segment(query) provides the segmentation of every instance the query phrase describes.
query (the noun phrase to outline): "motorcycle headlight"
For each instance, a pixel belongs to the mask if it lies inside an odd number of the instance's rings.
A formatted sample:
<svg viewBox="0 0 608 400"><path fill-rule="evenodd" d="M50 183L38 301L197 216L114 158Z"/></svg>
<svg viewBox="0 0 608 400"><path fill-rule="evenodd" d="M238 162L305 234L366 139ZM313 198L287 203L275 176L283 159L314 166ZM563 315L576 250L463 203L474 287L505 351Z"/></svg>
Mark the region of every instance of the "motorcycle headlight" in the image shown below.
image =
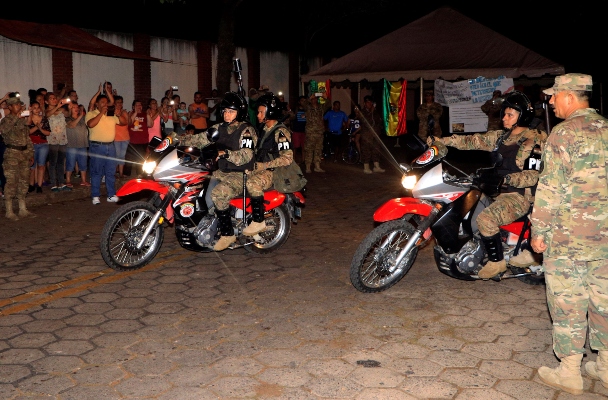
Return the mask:
<svg viewBox="0 0 608 400"><path fill-rule="evenodd" d="M404 175L401 180L401 183L404 188L409 190L413 189L417 182L417 177L414 175Z"/></svg>
<svg viewBox="0 0 608 400"><path fill-rule="evenodd" d="M147 174L151 174L155 169L157 165L158 164L154 161L150 161L152 162L144 162L142 170L143 170L143 172Z"/></svg>

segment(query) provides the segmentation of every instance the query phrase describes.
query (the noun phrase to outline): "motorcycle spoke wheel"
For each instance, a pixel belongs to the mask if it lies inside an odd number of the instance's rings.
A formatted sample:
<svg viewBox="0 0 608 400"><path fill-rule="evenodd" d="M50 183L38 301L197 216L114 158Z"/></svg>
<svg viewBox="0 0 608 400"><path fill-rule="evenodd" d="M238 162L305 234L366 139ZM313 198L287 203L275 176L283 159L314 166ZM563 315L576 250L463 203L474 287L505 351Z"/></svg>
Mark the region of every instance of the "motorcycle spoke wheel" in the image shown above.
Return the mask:
<svg viewBox="0 0 608 400"><path fill-rule="evenodd" d="M150 223L157 210L149 202L137 201L126 204L114 212L107 221L102 232L100 245L102 257L108 266L120 271L136 270L146 265L156 256L163 242L164 236L163 227L155 222L155 226L140 249L136 247L144 232Z"/></svg>
<svg viewBox="0 0 608 400"><path fill-rule="evenodd" d="M401 261L398 265L395 264L397 257L411 236L414 232L414 228L409 222L401 220L384 223L375 228L361 243L353 258L350 269L350 279L353 286L358 290L365 293L380 292L390 288L402 279L411 267L417 256L418 248L414 247Z"/></svg>
<svg viewBox="0 0 608 400"><path fill-rule="evenodd" d="M342 157L344 162L348 164L355 164L359 162L360 155L359 154L355 145L351 144L350 144L344 149Z"/></svg>
<svg viewBox="0 0 608 400"><path fill-rule="evenodd" d="M269 211L265 214L265 221L266 227L265 231L259 233L260 239L249 245L245 246L248 251L260 254L266 254L276 250L284 244L288 238L291 230L291 222L290 215L285 204L284 204Z"/></svg>

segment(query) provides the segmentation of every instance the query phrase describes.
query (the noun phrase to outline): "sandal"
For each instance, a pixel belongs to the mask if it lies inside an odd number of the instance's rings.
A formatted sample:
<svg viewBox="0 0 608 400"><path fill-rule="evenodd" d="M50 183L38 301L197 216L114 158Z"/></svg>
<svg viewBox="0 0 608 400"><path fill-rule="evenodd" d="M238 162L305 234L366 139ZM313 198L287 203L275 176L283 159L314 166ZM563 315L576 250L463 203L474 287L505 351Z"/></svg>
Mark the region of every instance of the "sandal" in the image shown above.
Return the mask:
<svg viewBox="0 0 608 400"><path fill-rule="evenodd" d="M79 185L84 186L91 186L91 185L90 183L85 181L86 182L83 182Z"/></svg>
<svg viewBox="0 0 608 400"><path fill-rule="evenodd" d="M69 183L67 183L63 186L71 188L73 187L73 184Z"/></svg>

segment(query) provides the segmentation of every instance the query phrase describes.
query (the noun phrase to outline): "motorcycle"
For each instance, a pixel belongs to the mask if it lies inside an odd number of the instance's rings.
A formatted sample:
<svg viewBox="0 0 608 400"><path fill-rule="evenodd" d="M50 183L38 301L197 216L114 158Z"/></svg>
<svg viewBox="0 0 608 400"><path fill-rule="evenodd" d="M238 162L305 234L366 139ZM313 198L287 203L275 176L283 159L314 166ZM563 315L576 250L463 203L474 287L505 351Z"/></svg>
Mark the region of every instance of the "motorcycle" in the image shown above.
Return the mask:
<svg viewBox="0 0 608 400"><path fill-rule="evenodd" d="M137 270L152 261L162 246L165 228L173 224L178 242L184 249L200 252L211 252L219 237L218 222L210 196L211 189L217 181L210 175L217 167L218 150L215 142L201 149L178 145L178 141L169 137L162 139L153 139L150 144L151 151L143 166L144 173L150 176L146 179L134 179L127 182L118 190L117 195L122 198L138 193L142 195L153 194L148 200L131 201L117 209L106 222L102 232L100 248L102 257L108 266L119 271ZM228 249L243 248L253 253L264 254L277 250L286 242L293 226L301 217L301 209L305 203L303 192L283 193L273 189L264 193L266 230L252 237L242 235L242 230L251 222L251 205L245 189L247 174L243 171L243 196L230 201L231 220L238 240ZM219 135L217 129L211 128L206 132L212 142L216 141Z"/></svg>
<svg viewBox="0 0 608 400"><path fill-rule="evenodd" d="M440 142L435 142L410 164L399 164L404 173L401 183L405 189L411 191L411 196L391 199L380 206L375 212L373 218L377 225L360 244L353 257L350 268L350 279L353 286L359 291L368 293L384 291L399 282L411 268L420 249L434 240L434 259L439 271L453 278L471 281L481 279L477 274L488 260L476 223L476 218L483 209L491 204L494 197L500 193L502 179L496 179L497 175L492 172L502 160L497 160L492 167L478 168L473 174L467 174L449 163L446 159L448 148ZM516 221L500 227L504 257L508 265L507 271L492 278L495 282L509 278L516 278L528 284L537 285L545 283L540 263L524 268L519 268L508 264L509 259L518 254L527 241L530 231L529 213Z"/></svg>

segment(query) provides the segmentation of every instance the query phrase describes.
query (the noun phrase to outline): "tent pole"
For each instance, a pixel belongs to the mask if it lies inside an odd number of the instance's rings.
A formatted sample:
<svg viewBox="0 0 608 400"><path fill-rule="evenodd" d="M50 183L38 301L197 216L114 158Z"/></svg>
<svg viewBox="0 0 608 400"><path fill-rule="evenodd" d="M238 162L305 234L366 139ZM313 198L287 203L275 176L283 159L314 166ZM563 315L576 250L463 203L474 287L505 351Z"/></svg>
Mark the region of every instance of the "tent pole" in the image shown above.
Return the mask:
<svg viewBox="0 0 608 400"><path fill-rule="evenodd" d="M424 84L424 80L421 76L420 81L420 87L419 91L420 97L420 104L422 104L424 100L423 96L424 90L423 86Z"/></svg>

